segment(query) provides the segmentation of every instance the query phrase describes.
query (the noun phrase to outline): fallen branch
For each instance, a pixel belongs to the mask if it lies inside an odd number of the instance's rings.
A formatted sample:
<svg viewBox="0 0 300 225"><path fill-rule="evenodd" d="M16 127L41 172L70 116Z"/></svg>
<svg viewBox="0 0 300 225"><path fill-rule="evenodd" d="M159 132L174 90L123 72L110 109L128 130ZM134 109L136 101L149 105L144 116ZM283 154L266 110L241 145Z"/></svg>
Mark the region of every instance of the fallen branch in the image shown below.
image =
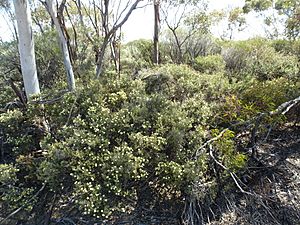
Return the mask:
<svg viewBox="0 0 300 225"><path fill-rule="evenodd" d="M209 153L210 157L214 160L215 163L228 172L229 172L230 175L238 188L242 193L247 194L253 196L254 196L254 194L244 190L240 185L238 181L239 179L236 175L235 173L231 172L229 168L228 168L220 162L215 158L212 151L212 147L210 145L210 149Z"/></svg>
<svg viewBox="0 0 300 225"><path fill-rule="evenodd" d="M228 172L234 183L240 192L249 196L253 197L258 200L260 204L266 211L274 221L278 225L280 224L268 207L264 202L264 200L272 200L258 194L254 192L250 192L246 190L242 187L243 182L239 179L237 175L224 165L214 156L212 147L212 143L218 140L223 137L224 133L230 129L228 127L220 132L217 136L212 138L204 143L193 155L194 160L197 160L203 151L209 148L209 155L215 163L219 166L224 170ZM253 128L249 134L251 135L251 142L253 149L255 146L255 139L256 133L258 129L264 118L268 116L284 115L300 102L300 96L282 104L274 110L270 112L264 113L260 113L256 116L246 121L240 122L231 126L234 127L249 125L246 129ZM203 221L203 218L201 206L198 207L201 213L201 217L200 217L194 204L195 204L193 196L190 196L191 198L186 199L185 210L184 209L185 214L182 218L184 222L188 222L188 224L199 224L200 221ZM271 127L269 127L268 132L264 140L266 140L269 136L271 131ZM208 216L207 220L209 221L209 216Z"/></svg>
<svg viewBox="0 0 300 225"><path fill-rule="evenodd" d="M288 112L289 112L291 108L292 108L297 104L300 102L300 96L298 96L298 97L294 99L289 101L282 104L275 110L270 112L269 115L276 115L280 114L284 115Z"/></svg>
<svg viewBox="0 0 300 225"><path fill-rule="evenodd" d="M227 127L226 129L225 129L221 132L220 133L220 134L204 143L195 153L194 156L196 159L199 157L201 151L205 149L208 145L217 140L221 138L225 132L229 130Z"/></svg>

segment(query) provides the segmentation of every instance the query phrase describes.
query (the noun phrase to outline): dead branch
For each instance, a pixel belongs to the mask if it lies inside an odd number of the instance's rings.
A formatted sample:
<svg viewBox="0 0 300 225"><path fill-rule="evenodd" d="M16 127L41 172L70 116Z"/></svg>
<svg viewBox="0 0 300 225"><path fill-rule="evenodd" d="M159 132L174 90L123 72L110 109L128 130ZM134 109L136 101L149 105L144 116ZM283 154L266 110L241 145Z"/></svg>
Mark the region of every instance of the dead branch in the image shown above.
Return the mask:
<svg viewBox="0 0 300 225"><path fill-rule="evenodd" d="M19 99L21 103L22 103L25 108L26 106L27 101L26 98L21 90L15 85L14 81L10 78L7 82L8 82L15 93Z"/></svg>
<svg viewBox="0 0 300 225"><path fill-rule="evenodd" d="M51 96L49 95L45 96L43 99L35 100L36 101L31 101L31 103L36 104L52 104L57 102L61 100L66 94L70 92L69 90L64 90L60 91L60 92L56 94L56 96L50 99L47 99Z"/></svg>
<svg viewBox="0 0 300 225"><path fill-rule="evenodd" d="M3 224L4 224L4 222L12 217L22 210L22 209L32 201L43 191L46 186L46 182L37 192L35 195L30 198L27 202L17 209L11 213L5 218L0 221L0 225Z"/></svg>
<svg viewBox="0 0 300 225"><path fill-rule="evenodd" d="M276 115L280 114L284 115L291 110L294 106L300 102L300 96L298 96L298 97L294 99L281 104L276 110L270 112L269 115Z"/></svg>

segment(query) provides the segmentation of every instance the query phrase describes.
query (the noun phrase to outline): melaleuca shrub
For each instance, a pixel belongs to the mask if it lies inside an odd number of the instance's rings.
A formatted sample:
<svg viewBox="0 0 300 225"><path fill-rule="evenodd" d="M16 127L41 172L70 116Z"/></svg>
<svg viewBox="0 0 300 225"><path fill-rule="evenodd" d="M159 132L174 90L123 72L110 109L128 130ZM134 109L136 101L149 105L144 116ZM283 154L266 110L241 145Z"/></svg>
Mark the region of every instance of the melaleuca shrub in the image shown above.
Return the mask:
<svg viewBox="0 0 300 225"><path fill-rule="evenodd" d="M36 193L41 186L37 181L36 175L36 169L34 165L33 159L25 156L20 156L14 164L0 164L0 217L4 218L11 213L20 208L22 213L18 213L14 215L11 219L16 220L27 220L30 216L32 211L37 204L39 200L39 196L35 196ZM5 222L9 222L13 223L15 222L9 220Z"/></svg>
<svg viewBox="0 0 300 225"><path fill-rule="evenodd" d="M7 112L0 114L0 124L1 153L1 162L4 163L0 165L1 174L0 183L0 205L5 208L0 211L1 217L5 217L10 213L20 207L22 213L18 213L14 218L16 220L27 220L30 216L33 209L39 205L39 196L35 196L36 193L43 185L38 178L38 167L43 160L40 142L44 137L44 130L42 118L36 110L37 114L32 113L29 108L21 109L7 110ZM44 209L40 209L34 212L38 215Z"/></svg>
<svg viewBox="0 0 300 225"><path fill-rule="evenodd" d="M39 176L41 180L46 181L54 192L63 193L69 192L76 200L76 202L82 213L88 214L97 217L106 217L115 211L121 211L128 210L126 198L131 198L135 199L136 192L134 185L139 181L146 176L147 172L143 169L146 159L135 152L129 144L129 134L133 128L133 124L129 107L129 93L133 95L132 101L139 97L141 88L137 86L138 81L130 83L128 79L116 80L111 79L102 83L96 81L91 83L86 87L79 87L75 96L67 95L63 102L65 107L73 107L69 115L63 113L59 113L59 110L51 110L51 108L61 107L61 103L52 105L54 107L45 108L47 117L51 119L52 123L56 124L56 134L55 138L51 137L44 141L43 145L48 151L48 159L41 164ZM62 122L65 118L70 116L69 120Z"/></svg>
<svg viewBox="0 0 300 225"><path fill-rule="evenodd" d="M171 195L175 198L174 192L183 196L188 193L194 180L206 175L208 163L205 153L196 160L192 157L208 135L207 125L213 113L213 109L209 101L217 101L221 93L220 89L227 90L228 80L220 75L202 75L187 66L166 65L154 70L150 70L142 75L141 79L132 80L124 75L119 80L112 77L103 77L102 81L94 81L78 88L75 94L68 95L60 102L45 107L45 116L54 126L55 136L45 138L41 146L48 151L47 160L40 165L39 179L48 183L54 192L69 191L82 213L98 217L107 217L116 212L129 211L134 209L136 202L141 200L141 193L145 185L165 198ZM204 92L206 88L211 93L210 99ZM134 200L129 204L128 199Z"/></svg>
<svg viewBox="0 0 300 225"><path fill-rule="evenodd" d="M28 212L32 209L32 204L26 204L26 202L30 197L34 190L34 188L26 188L22 187L17 174L20 171L16 167L10 164L0 164L0 217L4 217L13 210L21 206L25 206L24 210Z"/></svg>
<svg viewBox="0 0 300 225"><path fill-rule="evenodd" d="M19 155L26 155L40 149L39 146L39 142L43 137L43 128L41 122L39 118L33 118L29 115L28 111L17 109L12 110L8 110L7 112L0 114L0 125L3 147L5 152L4 156L12 160L16 159Z"/></svg>
<svg viewBox="0 0 300 225"><path fill-rule="evenodd" d="M210 55L208 56L199 56L196 58L195 59L193 63L193 68L198 71L202 73L214 74L215 73L224 72L226 63L221 55Z"/></svg>
<svg viewBox="0 0 300 225"><path fill-rule="evenodd" d="M273 48L266 46L259 46L255 49L253 49L253 54L251 62L248 66L249 66L249 71L251 71L256 78L260 80L270 80L276 78L282 77L290 79L293 79L297 77L299 71L298 60L296 56L289 55L285 55L281 53L276 52Z"/></svg>
<svg viewBox="0 0 300 225"><path fill-rule="evenodd" d="M50 197L55 195L68 196L60 201L73 199L75 206L81 214L96 217L107 218L118 212L129 212L135 209L138 203L143 202L145 195L150 195L149 204L171 198L173 203L181 205L183 198L193 194L193 183L208 182L216 186L217 182L210 168L211 161L206 151L199 151L204 141L210 137L211 122L216 113L216 106L231 89L228 79L222 74L201 74L186 65L165 65L141 74L141 78L133 80L125 75L118 79L115 74L104 75L100 81L95 81L79 83L75 92L65 94L59 98L55 97L58 94L54 91L53 95L55 100L41 107L31 103L26 111L13 111L2 118L3 127L8 124L8 134L15 140L11 144L11 149L19 147L15 131L26 124L36 124L41 121L47 124L48 133L37 138L33 135L28 137L29 144L22 144L23 149L40 149L43 153L43 157L37 159L29 152L22 153L18 150L17 168L26 179L17 181L25 187L38 186L45 183ZM240 159L230 156L236 153L236 149L223 151L222 156L228 166L237 164ZM218 150L226 147L216 146ZM21 129L22 134L27 131Z"/></svg>
<svg viewBox="0 0 300 225"><path fill-rule="evenodd" d="M244 105L248 105L260 112L267 111L271 111L276 109L279 105L296 97L300 95L300 83L292 81L286 78L277 78L279 79L274 79L270 81L260 82L257 81L253 83L253 85L246 89L241 93L241 100Z"/></svg>
<svg viewBox="0 0 300 225"><path fill-rule="evenodd" d="M236 42L231 43L227 46L225 45L222 51L222 55L226 63L226 68L230 77L234 77L242 81L245 77L250 76L262 81L265 80L269 80L281 77L284 77L290 79L296 79L299 72L298 58L295 55L278 52L272 47L272 43L267 41L263 39L252 39L252 40Z"/></svg>

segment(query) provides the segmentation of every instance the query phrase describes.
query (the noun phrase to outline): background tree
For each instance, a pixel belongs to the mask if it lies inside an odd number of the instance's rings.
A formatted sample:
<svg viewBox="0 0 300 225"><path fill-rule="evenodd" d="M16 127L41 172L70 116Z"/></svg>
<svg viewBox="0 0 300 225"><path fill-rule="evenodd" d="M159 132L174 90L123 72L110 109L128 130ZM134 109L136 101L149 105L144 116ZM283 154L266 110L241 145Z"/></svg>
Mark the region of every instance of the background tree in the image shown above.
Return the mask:
<svg viewBox="0 0 300 225"><path fill-rule="evenodd" d="M121 1L117 2L118 3L115 5L111 3L116 3L116 2L108 0L100 1L101 5L99 7L99 9L101 14L103 33L103 40L100 47L97 52L96 71L96 76L98 79L103 71L103 66L105 53L107 48L111 42L116 33L126 22L129 18L132 13L138 6L140 2L145 1L143 0L135 0L132 4L130 0L126 2L122 10ZM110 20L111 12L113 8L117 9L114 15L113 21Z"/></svg>
<svg viewBox="0 0 300 225"><path fill-rule="evenodd" d="M228 28L227 27L228 35L229 39L232 40L233 38L234 32L238 32L242 31L246 28L247 24L246 23L246 19L244 14L242 8L237 7L229 11L227 18Z"/></svg>
<svg viewBox="0 0 300 225"><path fill-rule="evenodd" d="M274 29L275 33L279 33L278 36L281 34L276 26L270 26L276 23L281 22L285 29L283 35L289 39L293 40L297 39L300 35L300 2L297 0L246 0L245 4L243 8L244 12L247 13L254 11L262 14L264 13L268 15L268 12L277 13L277 15L266 16L265 19L266 25Z"/></svg>
<svg viewBox="0 0 300 225"><path fill-rule="evenodd" d="M155 64L159 64L159 40L160 24L161 20L160 15L160 0L153 0L154 12L154 28L153 45L153 63Z"/></svg>
<svg viewBox="0 0 300 225"><path fill-rule="evenodd" d="M219 13L216 13L216 11L208 12L208 6L206 1L181 1L179 2L166 2L163 8L164 21L167 26L169 33L167 36L167 41L172 45L170 53L173 62L177 63L181 63L185 62L184 57L190 52L189 43L196 42L192 39L201 39L201 36L205 36L210 34L210 30L213 24L217 23L220 19ZM169 14L172 13L172 16Z"/></svg>

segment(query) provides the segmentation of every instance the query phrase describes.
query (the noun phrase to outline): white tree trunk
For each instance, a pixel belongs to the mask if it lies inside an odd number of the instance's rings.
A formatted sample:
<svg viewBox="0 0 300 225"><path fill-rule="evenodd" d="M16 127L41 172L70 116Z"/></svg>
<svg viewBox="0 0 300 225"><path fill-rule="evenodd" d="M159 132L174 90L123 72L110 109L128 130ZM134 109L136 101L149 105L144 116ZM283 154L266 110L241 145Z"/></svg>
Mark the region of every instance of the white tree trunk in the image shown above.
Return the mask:
<svg viewBox="0 0 300 225"><path fill-rule="evenodd" d="M72 66L69 53L66 39L63 31L57 17L56 16L56 11L55 9L53 0L46 0L46 7L53 21L58 32L59 37L60 41L60 44L63 56L65 68L67 73L67 75L68 89L72 91L73 90L75 90L75 80Z"/></svg>
<svg viewBox="0 0 300 225"><path fill-rule="evenodd" d="M18 46L20 55L21 67L24 84L26 95L29 100L31 95L38 94L40 93L39 83L37 75L34 48L33 34L32 27L32 23L29 5L27 0L14 0L15 16L16 16L18 31L18 39L19 41Z"/></svg>

